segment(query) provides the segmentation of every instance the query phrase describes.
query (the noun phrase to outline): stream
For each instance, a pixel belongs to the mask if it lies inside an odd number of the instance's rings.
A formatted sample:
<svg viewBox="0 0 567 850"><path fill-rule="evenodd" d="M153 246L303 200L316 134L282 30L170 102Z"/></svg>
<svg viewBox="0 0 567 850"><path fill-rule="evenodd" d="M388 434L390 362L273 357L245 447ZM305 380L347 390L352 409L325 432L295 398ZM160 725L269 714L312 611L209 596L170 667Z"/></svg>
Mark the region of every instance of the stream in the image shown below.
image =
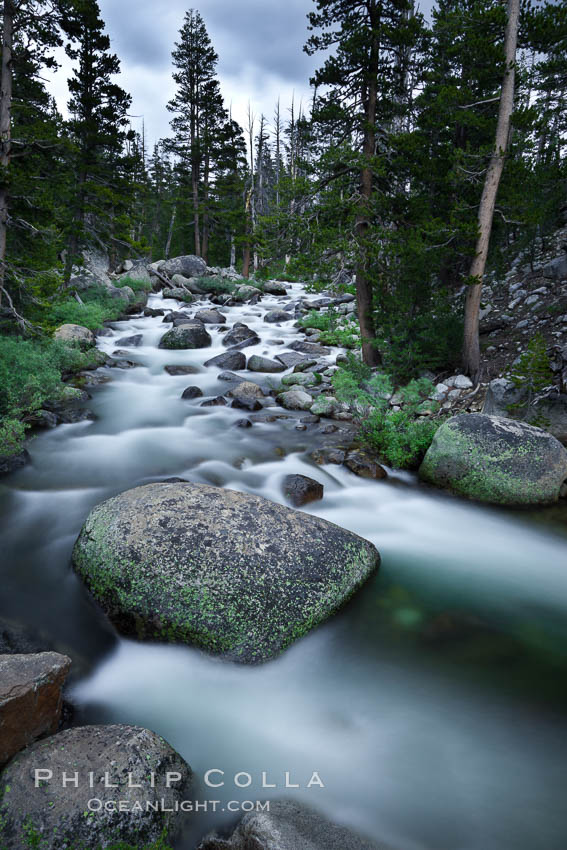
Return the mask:
<svg viewBox="0 0 567 850"><path fill-rule="evenodd" d="M208 325L213 341L211 348L183 351L159 350L159 339L170 326L158 318L135 317L112 325L112 336L99 337L98 346L110 355L124 335L143 334L142 346L127 351L140 368L99 370L112 381L89 389L95 419L42 432L30 445L31 464L0 482L2 561L0 591L0 615L31 626L74 659L70 693L77 723L125 723L153 728L184 756L196 773L195 799L229 802L293 796L396 850L564 850L567 845L567 677L567 545L559 527L535 514L482 508L420 486L411 474L392 472L388 481L367 481L336 465L316 466L307 455L326 440L317 425L298 431L299 414L241 429L235 421L255 416L227 407L200 407L202 400L181 401L185 386L198 385L207 400L228 388L204 362L224 350L219 329ZM283 504L281 481L290 472L312 476L325 485L325 498L303 509L371 539L382 555L382 569L340 614L266 665L242 668L187 647L136 643L119 637L70 568L72 546L91 507L122 490L173 476L253 493ZM293 318L278 327L263 322L264 313L305 294L300 284L291 284L288 297L265 296L259 304L220 308L230 325L242 320L261 336L261 343L244 351L273 357L298 337ZM208 830L232 824L239 815L220 810L188 816L178 847L192 850ZM149 297L149 307L186 310L186 306L157 294ZM203 784L206 771L223 770L226 785L212 790ZM194 366L197 374L172 376L163 369L168 364ZM242 372L242 376L267 387L281 377ZM251 787L237 788L231 778L241 771L252 775ZM305 787L315 770L326 787ZM277 788L262 789L262 772Z"/></svg>

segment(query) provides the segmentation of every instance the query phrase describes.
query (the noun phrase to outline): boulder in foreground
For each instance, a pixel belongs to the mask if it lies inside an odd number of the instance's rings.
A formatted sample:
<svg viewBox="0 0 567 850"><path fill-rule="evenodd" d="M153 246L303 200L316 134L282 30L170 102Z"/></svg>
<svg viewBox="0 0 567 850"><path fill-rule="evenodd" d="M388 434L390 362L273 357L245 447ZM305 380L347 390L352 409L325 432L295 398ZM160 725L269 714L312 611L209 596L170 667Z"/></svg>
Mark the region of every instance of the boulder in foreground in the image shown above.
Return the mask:
<svg viewBox="0 0 567 850"><path fill-rule="evenodd" d="M292 801L270 801L270 812L252 812L244 816L231 836L228 840L212 835L204 839L197 850L270 850L389 850L385 846L360 836L348 828L334 824L321 814L305 806Z"/></svg>
<svg viewBox="0 0 567 850"><path fill-rule="evenodd" d="M71 666L71 660L66 656L53 652L44 652L35 654L13 654L0 656L0 767L8 762L17 752L33 743L39 737L56 732L60 721L62 705L62 689Z"/></svg>
<svg viewBox="0 0 567 850"><path fill-rule="evenodd" d="M191 770L184 760L158 735L146 729L121 725L79 727L67 730L33 745L12 761L0 776L1 785L4 792L0 807L0 846L9 850L27 850L31 845L46 850L102 848L124 842L141 848L159 839L162 833L173 831L177 816L171 809L184 800L191 780ZM63 773L72 778L78 774L77 788L72 781L63 787ZM115 810L122 800L126 803L124 812ZM93 811L89 803L102 806L101 811ZM105 808L104 803L116 801L116 807ZM38 842L30 843L30 835ZM159 809L153 812L151 803Z"/></svg>
<svg viewBox="0 0 567 850"><path fill-rule="evenodd" d="M464 414L451 418L439 428L419 470L422 480L474 500L501 505L548 505L558 501L562 486L567 478L567 452L558 440L545 431L525 423L500 417L480 414Z"/></svg>
<svg viewBox="0 0 567 850"><path fill-rule="evenodd" d="M142 486L116 496L94 508L83 527L73 552L73 565L121 633L148 639L187 643L244 663L262 662L272 658L339 609L379 566L379 554L371 543L320 518L301 513L253 495L203 485L162 483Z"/></svg>

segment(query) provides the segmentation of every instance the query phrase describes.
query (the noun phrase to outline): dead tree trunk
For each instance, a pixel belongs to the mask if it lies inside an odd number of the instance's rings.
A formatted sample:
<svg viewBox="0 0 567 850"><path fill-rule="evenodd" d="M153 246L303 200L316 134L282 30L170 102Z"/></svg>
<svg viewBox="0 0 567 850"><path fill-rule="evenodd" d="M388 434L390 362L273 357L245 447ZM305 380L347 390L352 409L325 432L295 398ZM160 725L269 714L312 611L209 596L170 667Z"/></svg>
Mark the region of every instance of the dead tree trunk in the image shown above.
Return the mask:
<svg viewBox="0 0 567 850"><path fill-rule="evenodd" d="M505 57L505 72L501 89L495 145L486 174L478 215L478 236L475 254L470 271L470 278L475 281L469 285L466 296L463 353L463 371L478 382L480 371L479 315L483 280L489 248L496 199L507 151L514 100L515 84L515 68L520 0L507 0L507 22L504 45Z"/></svg>

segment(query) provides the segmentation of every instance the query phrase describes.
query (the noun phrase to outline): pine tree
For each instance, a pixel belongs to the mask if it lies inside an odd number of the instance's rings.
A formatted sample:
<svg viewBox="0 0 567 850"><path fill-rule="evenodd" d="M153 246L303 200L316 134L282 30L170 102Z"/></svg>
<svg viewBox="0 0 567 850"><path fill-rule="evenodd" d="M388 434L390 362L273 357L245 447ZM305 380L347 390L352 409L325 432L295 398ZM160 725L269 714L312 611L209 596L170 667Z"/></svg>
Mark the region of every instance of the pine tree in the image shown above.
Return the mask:
<svg viewBox="0 0 567 850"><path fill-rule="evenodd" d="M73 145L72 155L75 183L71 205L72 215L67 224L67 251L65 275L68 281L82 246L93 241L100 243L113 236L115 206L119 198L115 181L116 169L122 155L128 132L128 112L132 98L112 80L112 76L120 72L119 58L110 51L110 39L105 33L98 3L94 0L72 0L65 7L62 26L70 41L66 47L67 55L77 63L69 83L71 98L68 105L71 116L67 129Z"/></svg>
<svg viewBox="0 0 567 850"><path fill-rule="evenodd" d="M208 251L208 205L212 150L215 138L226 117L216 73L217 55L213 48L201 15L191 9L186 14L173 55L174 72L173 78L177 86L177 91L167 108L175 114L170 124L175 134L173 139L168 141L168 148L177 155L182 170L190 175L193 220L194 252L199 257L203 252L203 240Z"/></svg>
<svg viewBox="0 0 567 850"><path fill-rule="evenodd" d="M407 14L413 5L407 0L370 0L364 3L353 3L348 0L315 0L317 11L309 14L310 30L320 29L321 33L311 36L304 49L310 56L319 50L331 52L313 78L311 83L319 89L324 86L324 94L319 97L313 118L317 125L325 126L333 144L339 148L348 142L354 153L338 172L357 170L359 183L354 225L356 236L356 290L363 345L363 358L368 365L376 365L380 362L374 317L373 288L370 269L369 243L372 239L373 203L375 195L380 150L385 146L387 130L391 128L403 96L404 73L400 72L400 57L411 45L420 21L414 16L410 19Z"/></svg>

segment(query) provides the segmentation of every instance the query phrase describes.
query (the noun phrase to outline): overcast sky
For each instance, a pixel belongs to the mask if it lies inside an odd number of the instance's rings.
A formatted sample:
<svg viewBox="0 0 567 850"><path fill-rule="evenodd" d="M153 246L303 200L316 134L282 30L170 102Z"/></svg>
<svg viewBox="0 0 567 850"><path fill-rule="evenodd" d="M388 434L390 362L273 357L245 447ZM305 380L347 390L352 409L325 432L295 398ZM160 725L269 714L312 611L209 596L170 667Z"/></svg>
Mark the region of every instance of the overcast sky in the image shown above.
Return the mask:
<svg viewBox="0 0 567 850"><path fill-rule="evenodd" d="M294 92L296 100L310 100L308 78L318 62L304 54L302 48L307 36L307 12L315 8L313 0L193 0L139 0L98 0L114 52L120 57L122 73L119 83L133 96L132 116L144 116L148 145L168 134L170 116L165 106L173 94L171 54L187 9L193 7L201 13L219 59L218 70L226 105L232 104L234 118L244 125L249 98L256 116L264 112L271 121L277 97L281 98L282 111L288 110ZM59 54L63 66L55 75L52 88L62 112L68 97L66 80L69 75L69 61ZM131 119L135 129L141 129L142 119L138 117Z"/></svg>

